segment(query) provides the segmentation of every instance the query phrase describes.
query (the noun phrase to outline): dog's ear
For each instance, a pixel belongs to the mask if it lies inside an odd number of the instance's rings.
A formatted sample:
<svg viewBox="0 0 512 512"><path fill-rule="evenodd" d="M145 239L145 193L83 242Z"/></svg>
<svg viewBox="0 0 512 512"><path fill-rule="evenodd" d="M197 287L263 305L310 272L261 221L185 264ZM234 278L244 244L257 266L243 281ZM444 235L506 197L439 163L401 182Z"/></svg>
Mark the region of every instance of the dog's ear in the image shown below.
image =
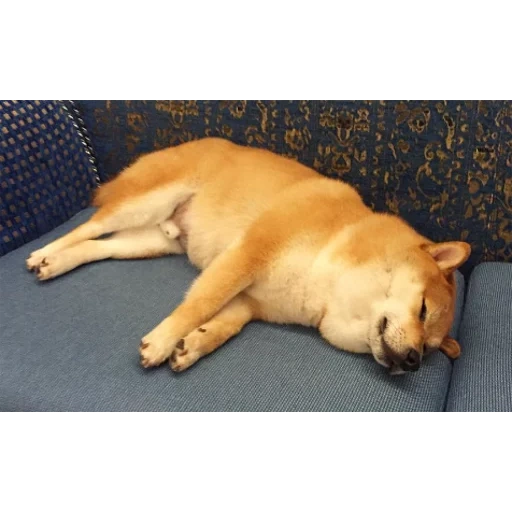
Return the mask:
<svg viewBox="0 0 512 512"><path fill-rule="evenodd" d="M431 244L423 246L423 249L433 257L441 271L446 274L452 273L467 261L471 253L471 249L470 245L464 242L444 242L446 243Z"/></svg>
<svg viewBox="0 0 512 512"><path fill-rule="evenodd" d="M461 347L457 341L450 337L445 337L439 349L442 352L448 357L453 360L458 358L461 353Z"/></svg>

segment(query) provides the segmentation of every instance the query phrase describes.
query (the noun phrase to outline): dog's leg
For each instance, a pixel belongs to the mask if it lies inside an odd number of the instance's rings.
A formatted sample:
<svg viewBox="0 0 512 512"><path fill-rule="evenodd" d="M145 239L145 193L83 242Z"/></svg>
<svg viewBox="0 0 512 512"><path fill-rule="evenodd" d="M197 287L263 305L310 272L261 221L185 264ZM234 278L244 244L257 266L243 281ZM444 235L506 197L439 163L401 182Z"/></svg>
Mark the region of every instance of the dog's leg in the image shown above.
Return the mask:
<svg viewBox="0 0 512 512"><path fill-rule="evenodd" d="M120 229L119 224L114 221L115 215L105 208L96 212L91 219L57 240L32 253L26 262L27 267L30 272L38 269L47 257L63 249L84 241L97 238L100 236Z"/></svg>
<svg viewBox="0 0 512 512"><path fill-rule="evenodd" d="M240 294L230 302L215 316L209 321L197 329L193 331L184 338L178 341L170 357L170 365L174 372L180 372L190 367L202 357L212 352L221 346L234 336L239 333L244 326L253 318L254 313L252 305L252 300L243 294Z"/></svg>
<svg viewBox="0 0 512 512"><path fill-rule="evenodd" d="M160 227L155 227L131 229L118 232L109 238L101 240L86 240L45 257L37 269L37 277L41 280L49 280L65 273L83 264L106 259L128 259L153 258L171 254L180 254L184 252L179 242L166 236Z"/></svg>
<svg viewBox="0 0 512 512"><path fill-rule="evenodd" d="M191 197L193 191L187 190L183 185L177 184L161 192L152 192L112 205L101 207L89 220L72 231L41 249L31 254L26 263L29 270L33 271L44 265L44 260L58 252L85 241L95 239L103 235L129 229L153 226L167 221L177 205Z"/></svg>
<svg viewBox="0 0 512 512"><path fill-rule="evenodd" d="M152 331L142 339L140 351L142 364L146 367L157 366L169 358L178 341L208 321L235 297L253 283L259 272L264 266L266 260L261 257L262 253L251 249L246 243L240 243L227 250L219 256L205 269L192 286L182 304L167 318Z"/></svg>

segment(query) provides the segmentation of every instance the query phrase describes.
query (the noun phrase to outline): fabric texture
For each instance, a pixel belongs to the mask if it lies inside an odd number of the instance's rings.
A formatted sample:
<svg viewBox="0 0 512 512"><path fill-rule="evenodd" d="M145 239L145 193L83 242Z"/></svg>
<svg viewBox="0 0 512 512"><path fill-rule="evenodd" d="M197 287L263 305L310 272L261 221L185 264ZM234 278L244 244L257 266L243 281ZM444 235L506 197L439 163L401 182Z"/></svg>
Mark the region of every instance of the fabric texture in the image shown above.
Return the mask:
<svg viewBox="0 0 512 512"><path fill-rule="evenodd" d="M95 185L94 169L75 123L62 103L55 101L14 101L0 101L0 256L46 233L89 205L91 191Z"/></svg>
<svg viewBox="0 0 512 512"><path fill-rule="evenodd" d="M463 347L462 357L455 363L447 407L448 411L512 411L512 265L505 263L487 263L477 267L473 273L469 285L464 314L459 336Z"/></svg>
<svg viewBox="0 0 512 512"><path fill-rule="evenodd" d="M262 147L298 160L322 173L343 179L356 187L367 203L376 209L398 213L425 235L436 241L464 240L472 244L473 250L470 260L462 269L466 275L480 261L512 261L512 101L506 101L221 101L95 101L76 102L83 116L99 161L99 170L103 180L109 179L141 154L205 136L218 136L243 144Z"/></svg>
<svg viewBox="0 0 512 512"><path fill-rule="evenodd" d="M428 357L420 371L414 374L392 377L369 356L355 355L336 350L321 339L315 330L298 327L252 323L241 334L182 374L173 374L167 365L153 370L144 370L139 366L138 347L140 339L176 307L197 273L182 255L143 261L104 261L82 267L53 281L40 283L26 270L24 261L28 254L86 220L93 210L86 210L42 238L0 258L0 410L95 411L440 411L444 408L452 367L451 362L439 352ZM456 337L463 295L463 279L457 274L459 289L458 315L452 331Z"/></svg>

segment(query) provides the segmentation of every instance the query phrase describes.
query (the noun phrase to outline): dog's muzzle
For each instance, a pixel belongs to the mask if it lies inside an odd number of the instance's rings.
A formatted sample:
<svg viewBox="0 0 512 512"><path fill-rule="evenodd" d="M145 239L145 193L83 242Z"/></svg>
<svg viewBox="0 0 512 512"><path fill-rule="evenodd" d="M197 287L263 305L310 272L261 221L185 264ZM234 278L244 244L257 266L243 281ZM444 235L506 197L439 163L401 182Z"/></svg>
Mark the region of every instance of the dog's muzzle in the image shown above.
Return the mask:
<svg viewBox="0 0 512 512"><path fill-rule="evenodd" d="M421 354L417 351L415 349L411 349L404 360L401 362L400 367L403 370L407 372L413 372L418 371L421 361Z"/></svg>
<svg viewBox="0 0 512 512"><path fill-rule="evenodd" d="M385 334L389 324L387 317L383 317L379 323L378 327L379 333L381 337L382 347L385 357L386 364L390 369L390 374L399 374L405 372L415 372L419 370L421 362L422 356L417 350L411 349L404 355L395 352L387 343L385 338Z"/></svg>
<svg viewBox="0 0 512 512"><path fill-rule="evenodd" d="M398 374L406 372L415 372L419 370L422 358L420 353L414 349L409 350L405 356L395 353L383 340L382 344L385 355L386 362L392 374Z"/></svg>

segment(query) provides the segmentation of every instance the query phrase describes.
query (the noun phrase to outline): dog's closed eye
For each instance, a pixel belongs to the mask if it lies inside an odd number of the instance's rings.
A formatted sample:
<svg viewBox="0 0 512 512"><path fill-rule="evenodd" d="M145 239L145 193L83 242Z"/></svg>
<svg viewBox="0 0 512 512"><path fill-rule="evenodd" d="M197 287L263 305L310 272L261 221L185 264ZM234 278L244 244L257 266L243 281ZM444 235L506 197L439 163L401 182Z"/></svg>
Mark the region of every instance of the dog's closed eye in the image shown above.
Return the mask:
<svg viewBox="0 0 512 512"><path fill-rule="evenodd" d="M387 317L383 317L380 322L379 325L379 334L383 336L388 326L388 321Z"/></svg>
<svg viewBox="0 0 512 512"><path fill-rule="evenodd" d="M427 308L426 303L424 297L423 300L422 305L419 316L421 322L424 322L426 318L427 314Z"/></svg>

